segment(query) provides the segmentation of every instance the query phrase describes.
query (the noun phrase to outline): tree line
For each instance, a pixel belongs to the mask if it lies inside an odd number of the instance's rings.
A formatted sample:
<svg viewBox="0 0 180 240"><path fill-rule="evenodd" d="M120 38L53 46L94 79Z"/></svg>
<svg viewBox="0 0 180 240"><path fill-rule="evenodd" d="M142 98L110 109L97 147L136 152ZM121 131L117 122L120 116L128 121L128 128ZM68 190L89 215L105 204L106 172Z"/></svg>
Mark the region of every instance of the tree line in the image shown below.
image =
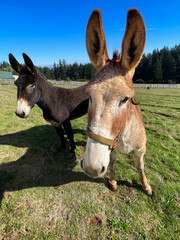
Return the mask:
<svg viewBox="0 0 180 240"><path fill-rule="evenodd" d="M5 71L12 72L13 74L17 74L16 73L9 64L8 62L4 61L1 63L0 61L0 71Z"/></svg>
<svg viewBox="0 0 180 240"><path fill-rule="evenodd" d="M170 49L167 47L162 48L164 49L158 50L158 49L153 51L152 53L144 54L143 55L141 60L140 63L136 69L136 71L134 77L134 82L147 83L162 83L160 84L169 83L180 83L180 45L176 45L176 46Z"/></svg>
<svg viewBox="0 0 180 240"><path fill-rule="evenodd" d="M38 67L38 71L39 70L49 79L64 80L81 81L90 80L94 75L96 71L95 67L90 63L84 64L79 64L76 62L72 64L67 64L65 60L63 58L62 62L60 59L58 64L54 63L53 68L43 67Z"/></svg>
<svg viewBox="0 0 180 240"><path fill-rule="evenodd" d="M151 53L143 54L141 61L136 69L133 81L137 83L180 83L180 44L170 49L167 46L160 50L155 50ZM76 62L72 64L67 64L64 59L59 61L59 63L54 63L53 68L45 67L35 67L40 71L49 79L64 80L81 81L90 80L94 75L96 71L95 67L91 63L83 64L79 64ZM8 62L3 61L0 65L0 70L9 71L15 74L14 70L10 66Z"/></svg>

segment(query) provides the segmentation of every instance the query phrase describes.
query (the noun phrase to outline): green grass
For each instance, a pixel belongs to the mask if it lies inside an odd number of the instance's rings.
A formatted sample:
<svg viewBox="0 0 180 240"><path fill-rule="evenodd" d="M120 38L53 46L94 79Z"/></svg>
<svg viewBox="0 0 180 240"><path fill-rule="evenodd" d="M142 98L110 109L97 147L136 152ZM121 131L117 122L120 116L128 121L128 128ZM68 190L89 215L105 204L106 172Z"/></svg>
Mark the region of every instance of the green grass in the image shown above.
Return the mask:
<svg viewBox="0 0 180 240"><path fill-rule="evenodd" d="M114 151L117 160L115 164L116 178L118 182L118 188L117 192L111 192L107 187L107 178L101 179L92 179L86 176L80 168L79 161L85 149L87 116L71 121L75 135L75 140L77 144L76 153L76 158L71 157L67 151L59 152L59 139L51 126L43 119L41 110L37 106L33 108L27 119L20 119L14 115L16 104L16 87L9 84L0 86L0 202L0 239L81 239L110 239L114 240L121 239L162 239L180 239L180 164L180 89L136 89L136 98L140 102L147 133L147 152L145 156L145 172L148 180L153 190L153 197L151 198L144 194L141 188L137 173L133 168L133 154L125 155Z"/></svg>

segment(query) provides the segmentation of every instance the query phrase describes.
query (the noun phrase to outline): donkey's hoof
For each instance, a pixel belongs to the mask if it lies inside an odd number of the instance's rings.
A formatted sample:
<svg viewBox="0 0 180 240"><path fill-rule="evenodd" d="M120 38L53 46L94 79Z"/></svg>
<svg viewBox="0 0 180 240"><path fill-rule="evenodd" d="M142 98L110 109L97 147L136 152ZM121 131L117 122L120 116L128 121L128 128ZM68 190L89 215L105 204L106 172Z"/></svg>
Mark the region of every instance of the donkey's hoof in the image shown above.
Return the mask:
<svg viewBox="0 0 180 240"><path fill-rule="evenodd" d="M108 183L108 188L112 191L116 191L117 189L117 181L113 180L110 181L110 179Z"/></svg>
<svg viewBox="0 0 180 240"><path fill-rule="evenodd" d="M148 187L143 188L144 192L150 197L152 196L152 190L150 185L146 186Z"/></svg>

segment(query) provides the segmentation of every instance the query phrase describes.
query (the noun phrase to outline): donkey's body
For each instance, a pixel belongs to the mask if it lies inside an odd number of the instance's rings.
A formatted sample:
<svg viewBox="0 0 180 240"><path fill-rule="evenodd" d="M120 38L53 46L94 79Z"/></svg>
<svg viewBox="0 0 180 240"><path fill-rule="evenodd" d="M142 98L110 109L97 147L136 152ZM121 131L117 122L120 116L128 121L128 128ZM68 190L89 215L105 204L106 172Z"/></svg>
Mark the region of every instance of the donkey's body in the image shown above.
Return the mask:
<svg viewBox="0 0 180 240"><path fill-rule="evenodd" d="M75 147L71 125L70 120L80 117L87 113L88 105L88 98L89 96L86 91L88 84L77 88L69 89L57 87L53 86L42 74L35 70L33 63L27 55L23 54L26 65L24 66L18 63L11 53L9 57L11 65L19 74L19 78L14 82L18 89L17 98L18 103L17 104L16 115L23 118L27 117L32 107L36 104L42 109L45 120L49 121L55 129L61 140L61 147L64 148L65 147L66 139L65 141L62 125L65 130L70 141L71 148L71 152L74 153Z"/></svg>
<svg viewBox="0 0 180 240"><path fill-rule="evenodd" d="M135 69L141 58L144 49L145 41L145 28L143 20L139 12L135 8L128 11L126 30L122 46L122 51L121 55L116 51L114 52L113 59L109 60L106 47L106 42L104 32L102 26L102 19L100 10L94 10L88 22L86 34L86 44L88 53L91 60L98 70L96 75L92 84L88 89L90 97L88 113L88 137L86 149L81 161L81 166L85 173L92 177L96 177L103 176L107 170L108 164L110 168L110 179L109 184L112 189L116 189L117 185L114 179L114 172L113 168L114 160L111 150L115 147L122 153L128 153L134 150L135 158L135 165L138 171L141 182L144 190L147 194L151 195L152 191L150 185L148 185L144 172L143 156L146 151L146 134L140 109L134 99L134 89L132 79Z"/></svg>
<svg viewBox="0 0 180 240"><path fill-rule="evenodd" d="M43 117L53 125L53 126L58 127L63 123L68 120L72 120L76 118L80 117L86 113L87 113L88 103L88 99L86 91L86 86L84 86L72 89L68 89L64 88L56 87L51 84L47 81L43 79L44 80L40 82L39 86L41 90L41 96L37 103L37 104L43 111Z"/></svg>

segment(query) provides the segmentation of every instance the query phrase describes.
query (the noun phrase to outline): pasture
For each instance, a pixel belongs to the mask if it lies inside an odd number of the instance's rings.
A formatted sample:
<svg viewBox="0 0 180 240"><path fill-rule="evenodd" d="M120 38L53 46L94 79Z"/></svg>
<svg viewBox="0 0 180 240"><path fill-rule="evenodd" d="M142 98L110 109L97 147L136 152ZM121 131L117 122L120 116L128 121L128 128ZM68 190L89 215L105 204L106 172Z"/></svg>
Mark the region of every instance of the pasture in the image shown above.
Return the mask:
<svg viewBox="0 0 180 240"><path fill-rule="evenodd" d="M16 108L16 87L11 84L0 84L0 205L0 239L96 239L129 239L179 239L180 233L180 105L180 89L136 89L136 98L140 103L147 134L147 152L145 156L145 173L153 191L152 199L145 195L141 188L138 175L134 167L133 154L126 155L114 152L116 157L115 170L118 187L117 192L111 192L107 187L107 178L99 179L91 179L83 173L79 165L79 161L85 149L87 136L85 131L87 123L87 116L71 121L77 147L75 158L68 154L68 150L64 152L59 151L59 139L54 130L43 118L41 110L35 105L27 119L21 119L15 116L14 112Z"/></svg>

